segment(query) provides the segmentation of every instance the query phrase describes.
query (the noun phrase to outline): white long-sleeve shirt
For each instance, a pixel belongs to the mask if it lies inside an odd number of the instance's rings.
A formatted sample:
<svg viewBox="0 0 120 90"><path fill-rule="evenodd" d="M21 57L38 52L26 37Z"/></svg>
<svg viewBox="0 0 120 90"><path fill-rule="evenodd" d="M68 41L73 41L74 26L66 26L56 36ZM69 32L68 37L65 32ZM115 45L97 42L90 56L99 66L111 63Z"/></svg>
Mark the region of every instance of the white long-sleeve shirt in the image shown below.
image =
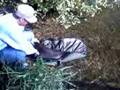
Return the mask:
<svg viewBox="0 0 120 90"><path fill-rule="evenodd" d="M0 50L1 50L7 46L8 45L14 48L25 52L27 55L32 54L37 52L37 51L33 46L30 40L29 41L30 37L32 41L32 38L34 38L34 35L33 34L29 35L29 39L28 40L28 36L26 34L27 30L25 33L24 28L23 26L19 26L16 19L14 18L12 14L8 14L4 16L1 16L0 19ZM28 32L31 33L33 32Z"/></svg>

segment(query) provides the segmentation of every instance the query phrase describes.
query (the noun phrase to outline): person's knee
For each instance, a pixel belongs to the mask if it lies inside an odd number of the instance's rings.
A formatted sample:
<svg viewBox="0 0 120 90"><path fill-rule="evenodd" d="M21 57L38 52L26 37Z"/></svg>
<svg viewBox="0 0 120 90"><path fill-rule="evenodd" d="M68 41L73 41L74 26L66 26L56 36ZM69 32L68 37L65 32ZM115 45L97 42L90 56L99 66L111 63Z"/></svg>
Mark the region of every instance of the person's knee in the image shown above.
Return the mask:
<svg viewBox="0 0 120 90"><path fill-rule="evenodd" d="M5 64L9 66L14 69L15 68L22 69L26 67L26 65L25 65L27 61L26 60L26 53L22 51L11 48L7 48L3 50L0 52L0 63Z"/></svg>
<svg viewBox="0 0 120 90"><path fill-rule="evenodd" d="M20 51L18 51L17 53L17 57L20 61L20 59L25 59L26 54L24 52Z"/></svg>
<svg viewBox="0 0 120 90"><path fill-rule="evenodd" d="M14 64L16 69L18 70L22 70L26 68L28 66L26 58L26 54L24 52L20 51L16 51L16 60L15 64Z"/></svg>
<svg viewBox="0 0 120 90"><path fill-rule="evenodd" d="M16 58L17 62L22 63L26 62L26 56L25 52L20 51L16 51Z"/></svg>
<svg viewBox="0 0 120 90"><path fill-rule="evenodd" d="M1 51L1 55L0 60L1 58L3 62L4 60L4 62L9 64L17 62L25 62L25 58L26 56L25 52L11 48L12 47L8 47L6 48Z"/></svg>

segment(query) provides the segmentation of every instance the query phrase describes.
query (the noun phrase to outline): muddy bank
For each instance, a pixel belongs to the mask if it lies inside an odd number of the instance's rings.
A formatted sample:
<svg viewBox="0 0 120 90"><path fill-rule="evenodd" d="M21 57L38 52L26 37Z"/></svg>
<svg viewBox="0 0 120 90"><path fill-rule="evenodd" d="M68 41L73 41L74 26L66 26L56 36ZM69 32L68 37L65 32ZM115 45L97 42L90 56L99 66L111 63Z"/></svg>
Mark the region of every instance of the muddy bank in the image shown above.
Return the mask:
<svg viewBox="0 0 120 90"><path fill-rule="evenodd" d="M106 83L111 86L118 87L120 87L120 45L120 10L119 8L115 8L115 9L104 10L102 13L97 15L93 18L88 19L88 21L86 22L82 22L81 24L74 26L73 26L67 30L62 26L54 21L52 18L48 19L47 20L38 22L37 25L35 25L34 31L36 35L39 39L47 37L73 37L80 38L85 42L88 47L88 55L85 61L81 60L77 60L69 63L65 63L65 65L72 65L73 67L71 70L78 73L77 74L73 79L74 80L83 80L85 79L91 82L103 80Z"/></svg>

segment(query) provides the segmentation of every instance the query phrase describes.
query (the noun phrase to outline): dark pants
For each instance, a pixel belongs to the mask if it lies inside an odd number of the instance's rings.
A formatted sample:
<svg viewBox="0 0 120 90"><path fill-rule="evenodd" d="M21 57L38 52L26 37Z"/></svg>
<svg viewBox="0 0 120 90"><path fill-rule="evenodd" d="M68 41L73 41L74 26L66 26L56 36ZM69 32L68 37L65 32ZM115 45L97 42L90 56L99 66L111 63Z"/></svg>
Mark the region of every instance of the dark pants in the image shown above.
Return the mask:
<svg viewBox="0 0 120 90"><path fill-rule="evenodd" d="M21 66L22 66L23 69L24 67L25 62L26 64L26 56L25 52L15 49L9 46L0 51L0 63L3 64L4 64L12 66L16 65Z"/></svg>

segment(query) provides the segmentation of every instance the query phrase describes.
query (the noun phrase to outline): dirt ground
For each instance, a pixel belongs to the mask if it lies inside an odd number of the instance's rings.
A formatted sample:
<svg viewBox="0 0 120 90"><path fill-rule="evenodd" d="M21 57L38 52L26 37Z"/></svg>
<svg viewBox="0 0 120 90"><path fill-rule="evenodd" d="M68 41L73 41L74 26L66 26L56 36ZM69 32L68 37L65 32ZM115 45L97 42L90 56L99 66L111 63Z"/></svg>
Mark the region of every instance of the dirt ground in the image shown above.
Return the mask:
<svg viewBox="0 0 120 90"><path fill-rule="evenodd" d="M97 15L93 18L88 19L88 21L86 22L82 22L81 24L73 26L70 28L66 30L63 26L54 21L54 19L52 18L48 18L48 19L44 21L40 21L36 24L34 28L34 32L36 36L38 39L50 37L73 37L82 39L86 44L88 48L88 54L86 58L86 60L78 60L64 64L67 65L71 65L74 67L70 70L72 70L75 72L77 72L77 74L74 79L75 80L87 80L91 82L91 83L95 83L93 82L100 84L101 81L106 83L109 85L117 87L120 87L120 44L120 10L117 8L113 10L104 10L102 13Z"/></svg>

